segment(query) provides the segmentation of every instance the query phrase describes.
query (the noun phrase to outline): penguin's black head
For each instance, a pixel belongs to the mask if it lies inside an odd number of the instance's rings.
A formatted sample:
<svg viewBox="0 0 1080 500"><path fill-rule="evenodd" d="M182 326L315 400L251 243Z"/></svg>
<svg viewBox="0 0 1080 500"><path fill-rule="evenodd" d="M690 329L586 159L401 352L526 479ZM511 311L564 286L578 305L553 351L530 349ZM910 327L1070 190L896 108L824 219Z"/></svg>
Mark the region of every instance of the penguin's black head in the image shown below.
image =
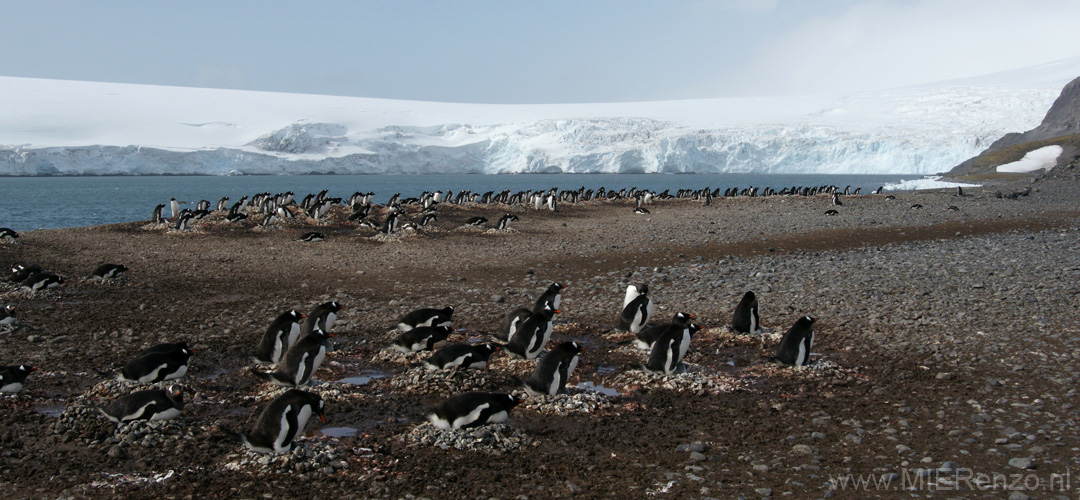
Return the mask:
<svg viewBox="0 0 1080 500"><path fill-rule="evenodd" d="M648 285L643 283L644 284L637 285L636 288L638 289L638 293L641 295L646 295L649 293L649 289Z"/></svg>
<svg viewBox="0 0 1080 500"><path fill-rule="evenodd" d="M335 300L330 303L330 306L334 308L339 310L341 309L345 309L346 307L342 304Z"/></svg>
<svg viewBox="0 0 1080 500"><path fill-rule="evenodd" d="M751 301L756 300L756 296L753 291L747 291L744 295L744 300Z"/></svg>
<svg viewBox="0 0 1080 500"><path fill-rule="evenodd" d="M18 367L19 371L27 374L32 373L32 372L37 370L37 368L33 366L21 365Z"/></svg>
<svg viewBox="0 0 1080 500"><path fill-rule="evenodd" d="M173 384L168 386L166 390L168 395L172 398L177 399L183 397L183 387L178 384Z"/></svg>

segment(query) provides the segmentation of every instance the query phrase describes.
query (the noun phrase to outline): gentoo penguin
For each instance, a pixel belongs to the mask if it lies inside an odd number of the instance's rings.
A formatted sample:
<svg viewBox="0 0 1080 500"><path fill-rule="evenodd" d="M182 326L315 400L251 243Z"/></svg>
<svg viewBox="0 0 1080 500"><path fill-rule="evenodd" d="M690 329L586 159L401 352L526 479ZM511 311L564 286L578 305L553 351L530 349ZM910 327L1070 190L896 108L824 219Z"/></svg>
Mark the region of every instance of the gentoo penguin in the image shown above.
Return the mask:
<svg viewBox="0 0 1080 500"><path fill-rule="evenodd" d="M9 304L0 309L0 326L7 330L13 329L16 318L14 313L15 309L14 305Z"/></svg>
<svg viewBox="0 0 1080 500"><path fill-rule="evenodd" d="M165 205L163 204L159 204L153 209L151 223L158 224L164 223L166 221L162 215L162 210Z"/></svg>
<svg viewBox="0 0 1080 500"><path fill-rule="evenodd" d="M484 217L479 216L475 216L468 219L467 218L466 225L475 226L479 227L480 226L485 226L488 221L489 220Z"/></svg>
<svg viewBox="0 0 1080 500"><path fill-rule="evenodd" d="M30 366L24 364L16 366L6 366L0 367L0 393L13 393L18 392L22 389L27 376L32 372L36 370L36 367Z"/></svg>
<svg viewBox="0 0 1080 500"><path fill-rule="evenodd" d="M191 226L191 222L194 216L191 212L184 210L176 219L174 226L175 229L182 231L186 231L190 230Z"/></svg>
<svg viewBox="0 0 1080 500"><path fill-rule="evenodd" d="M807 364L813 343L814 338L813 325L817 319L809 316L803 316L786 332L782 339L776 354L770 361L786 365L803 366Z"/></svg>
<svg viewBox="0 0 1080 500"><path fill-rule="evenodd" d="M832 205L835 206L841 206L844 204L840 201L839 196L839 194L834 192L832 195Z"/></svg>
<svg viewBox="0 0 1080 500"><path fill-rule="evenodd" d="M324 303L318 306L308 314L301 328L299 338L305 337L313 332L317 327L325 332L331 332L339 311L347 307L335 300L330 302Z"/></svg>
<svg viewBox="0 0 1080 500"><path fill-rule="evenodd" d="M618 329L635 333L640 332L651 316L653 312L654 306L651 300L648 296L648 286L644 284L640 285L632 285L628 286L624 299L623 308L620 314Z"/></svg>
<svg viewBox="0 0 1080 500"><path fill-rule="evenodd" d="M552 319L554 314L562 312L553 307L551 302L546 302L544 306L539 312L533 313L523 322L506 346L508 353L517 358L535 359L547 343L552 333Z"/></svg>
<svg viewBox="0 0 1080 500"><path fill-rule="evenodd" d="M839 215L839 211L838 211L834 209L831 209L824 212L824 215L829 216L834 216Z"/></svg>
<svg viewBox="0 0 1080 500"><path fill-rule="evenodd" d="M44 271L41 267L36 264L26 264L21 263L13 265L10 269L10 273L8 277L9 281L21 284L25 280L32 275Z"/></svg>
<svg viewBox="0 0 1080 500"><path fill-rule="evenodd" d="M656 339L650 352L648 363L644 366L646 370L654 373L670 375L678 371L681 361L689 346L691 335L695 328L691 328L688 320L695 317L693 314L681 313L674 316L672 324Z"/></svg>
<svg viewBox="0 0 1080 500"><path fill-rule="evenodd" d="M185 341L179 341L181 342L169 343L161 343L153 345L140 351L135 356L139 357L154 353L169 353L182 350L187 349L194 355L194 351L190 349Z"/></svg>
<svg viewBox="0 0 1080 500"><path fill-rule="evenodd" d="M635 334L635 344L640 348L646 350L650 350L658 338L674 323L685 324L689 324L690 316L686 313L678 312L672 322L644 328Z"/></svg>
<svg viewBox="0 0 1080 500"><path fill-rule="evenodd" d="M319 232L308 232L299 237L299 241L310 242L320 242L324 240L324 234Z"/></svg>
<svg viewBox="0 0 1080 500"><path fill-rule="evenodd" d="M436 345L446 340L454 328L447 326L420 326L399 334L397 338L393 341L392 347L399 352L416 352L433 350Z"/></svg>
<svg viewBox="0 0 1080 500"><path fill-rule="evenodd" d="M476 392L469 392L450 397L437 405L434 412L429 417L429 422L442 429L456 429L474 427L490 423L499 423L508 419L510 410L524 400L507 394Z"/></svg>
<svg viewBox="0 0 1080 500"><path fill-rule="evenodd" d="M127 382L148 383L154 383L179 378L185 375L187 370L187 365L192 353L188 348L182 348L178 350L152 352L138 356L127 363L121 370L118 380Z"/></svg>
<svg viewBox="0 0 1080 500"><path fill-rule="evenodd" d="M636 214L643 215L647 215L652 213L649 210L644 207L637 207L634 209L634 213Z"/></svg>
<svg viewBox="0 0 1080 500"><path fill-rule="evenodd" d="M510 221L518 221L519 219L516 215L510 214L505 214L498 220L496 225L496 229L503 230L508 229Z"/></svg>
<svg viewBox="0 0 1080 500"><path fill-rule="evenodd" d="M26 278L22 283L22 288L31 291L38 291L38 290L55 288L66 282L65 279L51 272L42 271L33 274Z"/></svg>
<svg viewBox="0 0 1080 500"><path fill-rule="evenodd" d="M92 277L103 280L119 277L124 272L128 270L126 266L119 264L102 264L95 269L92 274Z"/></svg>
<svg viewBox="0 0 1080 500"><path fill-rule="evenodd" d="M536 366L532 374L524 383L524 389L530 395L535 397L544 396L553 396L565 391L566 384L577 364L579 359L579 353L586 350L576 342L568 341L561 343L542 357Z"/></svg>
<svg viewBox="0 0 1080 500"><path fill-rule="evenodd" d="M912 204L910 208L913 209L921 209L924 207L920 204L916 203L917 204Z"/></svg>
<svg viewBox="0 0 1080 500"><path fill-rule="evenodd" d="M568 287L557 282L553 282L537 300L534 304L533 309L521 308L516 309L506 316L496 331L493 335L496 338L503 341L509 342L525 320L533 314L542 311L546 303L551 303L552 307L556 310L560 308L561 300L561 291Z"/></svg>
<svg viewBox="0 0 1080 500"><path fill-rule="evenodd" d="M111 421L118 424L138 420L168 420L178 417L181 413L184 405L182 385L173 384L164 389L142 390L120 397L107 406L98 408L101 413Z"/></svg>
<svg viewBox="0 0 1080 500"><path fill-rule="evenodd" d="M442 309L426 308L418 309L410 312L401 317L398 324L398 328L405 332L417 327L424 326L448 326L451 324L454 311L453 306L448 306Z"/></svg>
<svg viewBox="0 0 1080 500"><path fill-rule="evenodd" d="M0 229L0 241L9 242L15 242L19 237L19 233L9 228L4 227Z"/></svg>
<svg viewBox="0 0 1080 500"><path fill-rule="evenodd" d="M300 339L287 351L282 359L278 362L276 371L268 373L252 369L252 373L279 386L288 387L296 387L308 384L312 375L320 366L327 352L333 349L329 339L334 335L316 328L311 334Z"/></svg>
<svg viewBox="0 0 1080 500"><path fill-rule="evenodd" d="M493 343L477 344L468 344L463 343L448 345L438 350L423 363L427 370L452 369L482 369L486 367L491 355L502 349Z"/></svg>
<svg viewBox="0 0 1080 500"><path fill-rule="evenodd" d="M731 327L736 333L753 334L763 333L764 329L760 326L759 311L759 305L755 294L751 291L747 291L739 302L734 311L732 319Z"/></svg>
<svg viewBox="0 0 1080 500"><path fill-rule="evenodd" d="M234 434L251 450L258 453L286 453L294 448L294 439L302 433L311 415L317 415L325 424L324 402L319 395L297 389L290 389L272 400L260 415L251 434Z"/></svg>
<svg viewBox="0 0 1080 500"><path fill-rule="evenodd" d="M393 234L400 226L399 218L397 212L391 212L387 214L387 215L379 231L383 233L388 235Z"/></svg>
<svg viewBox="0 0 1080 500"><path fill-rule="evenodd" d="M255 356L256 362L274 364L278 363L291 346L298 340L301 328L300 322L307 316L293 310L279 315L271 324L263 336Z"/></svg>
<svg viewBox="0 0 1080 500"><path fill-rule="evenodd" d="M179 201L174 198L170 198L170 202L171 216L175 218L180 215L180 204L186 204L186 201Z"/></svg>

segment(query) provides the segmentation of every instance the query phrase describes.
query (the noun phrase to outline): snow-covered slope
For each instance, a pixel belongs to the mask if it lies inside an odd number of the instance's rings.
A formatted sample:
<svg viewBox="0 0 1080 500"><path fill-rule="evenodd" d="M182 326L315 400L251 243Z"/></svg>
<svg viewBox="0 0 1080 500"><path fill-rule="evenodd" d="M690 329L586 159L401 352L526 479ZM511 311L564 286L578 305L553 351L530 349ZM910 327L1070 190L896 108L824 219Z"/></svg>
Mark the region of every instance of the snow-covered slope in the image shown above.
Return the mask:
<svg viewBox="0 0 1080 500"><path fill-rule="evenodd" d="M286 174L320 172L350 173L677 172L928 174L944 171L974 155L1003 134L1035 127L1065 84L1080 73L1080 57L1058 63L978 78L881 92L841 96L741 98L609 104L540 105L477 105L0 77L0 175L85 174Z"/></svg>

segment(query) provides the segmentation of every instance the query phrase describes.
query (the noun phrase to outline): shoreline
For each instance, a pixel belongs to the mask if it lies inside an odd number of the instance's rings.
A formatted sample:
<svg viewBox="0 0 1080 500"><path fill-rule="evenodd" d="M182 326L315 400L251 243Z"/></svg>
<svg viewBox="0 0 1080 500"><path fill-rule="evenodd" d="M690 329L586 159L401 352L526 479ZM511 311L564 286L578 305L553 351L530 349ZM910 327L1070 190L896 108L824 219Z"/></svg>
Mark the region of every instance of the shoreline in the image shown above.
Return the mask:
<svg viewBox="0 0 1080 500"><path fill-rule="evenodd" d="M1080 212L1074 179L975 187L963 199L939 190L845 197L838 216L828 217L829 197L717 199L710 207L688 200L657 202L648 216L635 215L630 201L562 205L558 213L508 207L442 207L436 228L388 238L341 223L342 214L333 214L329 223L257 231L211 222L187 234L147 226L142 222L28 232L17 244L0 244L0 263L33 261L70 278L57 290L32 294L0 287L0 301L17 305L19 329L1 336L0 362L38 365L21 393L0 398L5 455L0 456L0 491L11 498L67 494L85 498L220 495L325 495L368 498L433 497L637 497L662 489L681 499L791 493L792 498L822 498L830 475L901 472L952 463L981 472L1012 472L1013 459L1029 459L1045 475L1077 467L1076 379L1080 374L1080 339L1075 324L1080 262ZM552 340L579 340L588 347L570 381L616 390L618 397L583 390L516 408L502 431L507 444L474 450L423 445L421 421L447 390L473 386L506 391L532 370L532 363L495 357L487 371L437 383L409 369L422 358L386 355L397 316L417 307L455 306L455 340L486 338L510 309L531 303L552 280L568 284ZM306 437L303 448L334 455L326 464L304 454L272 462L295 470L266 469L221 433L218 428L248 429L273 389L246 372L255 342L275 315L292 307L305 312L328 299L347 305L334 329L335 347L311 388L327 399L328 428L353 428L352 435ZM181 418L164 428L180 437L151 446L114 437L112 426L68 414L73 403L119 389L104 385L110 371L145 344L186 340L197 350L184 383L192 396ZM641 352L622 345L628 336L611 332L626 284L648 282L660 322L679 310L695 313L705 328L692 342L687 375L644 379L626 367L643 361ZM788 370L762 362L797 316L817 315L816 366ZM759 293L766 336L738 335L724 329L739 298L749 288ZM463 228L465 218L479 214L493 220L508 209L522 218L507 231ZM132 268L122 280L97 284L81 277L102 262L122 263ZM123 483L110 474L147 478L169 471L175 475L159 481ZM315 229L327 234L321 244L296 241L300 233ZM360 385L334 382L366 374L378 376ZM996 197L1031 185L1028 195Z"/></svg>

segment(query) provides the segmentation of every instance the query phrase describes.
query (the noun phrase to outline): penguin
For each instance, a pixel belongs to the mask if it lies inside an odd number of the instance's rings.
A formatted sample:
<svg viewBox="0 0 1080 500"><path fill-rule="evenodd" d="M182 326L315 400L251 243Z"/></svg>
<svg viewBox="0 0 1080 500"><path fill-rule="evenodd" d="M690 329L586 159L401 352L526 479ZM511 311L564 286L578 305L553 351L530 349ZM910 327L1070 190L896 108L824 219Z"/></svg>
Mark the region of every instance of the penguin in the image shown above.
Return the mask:
<svg viewBox="0 0 1080 500"><path fill-rule="evenodd" d="M424 361L425 368L430 371L444 369L482 369L486 367L491 355L496 352L501 350L500 346L492 343L478 344L452 344L441 348Z"/></svg>
<svg viewBox="0 0 1080 500"><path fill-rule="evenodd" d="M180 215L180 204L186 204L186 201L179 201L174 198L170 198L170 202L171 216L175 218Z"/></svg>
<svg viewBox="0 0 1080 500"><path fill-rule="evenodd" d="M841 206L844 204L840 201L839 196L839 194L834 192L832 195L832 205L835 206Z"/></svg>
<svg viewBox="0 0 1080 500"><path fill-rule="evenodd" d="M514 336L524 321L535 312L525 308L517 308L505 317L493 335L497 339L508 343Z"/></svg>
<svg viewBox="0 0 1080 500"><path fill-rule="evenodd" d="M271 324L263 336L255 355L255 362L273 364L278 363L291 346L298 340L301 328L301 321L308 316L293 310L279 315Z"/></svg>
<svg viewBox="0 0 1080 500"><path fill-rule="evenodd" d="M15 393L21 391L28 375L38 368L24 364L16 366L4 366L0 367L0 393Z"/></svg>
<svg viewBox="0 0 1080 500"><path fill-rule="evenodd" d="M824 212L824 215L829 216L834 216L839 215L839 211L838 211L834 209L831 209Z"/></svg>
<svg viewBox="0 0 1080 500"><path fill-rule="evenodd" d="M183 377L187 371L187 365L192 353L188 348L182 348L177 350L152 352L138 356L124 365L118 378L121 382L154 383Z"/></svg>
<svg viewBox="0 0 1080 500"><path fill-rule="evenodd" d="M248 217L246 214L238 213L236 214L227 214L224 218L227 222L234 223L242 221L247 219Z"/></svg>
<svg viewBox="0 0 1080 500"><path fill-rule="evenodd" d="M676 313L675 318L672 323L667 323L644 328L639 332L635 334L635 345L641 349L650 350L656 341L673 323L688 324L690 317L685 313Z"/></svg>
<svg viewBox="0 0 1080 500"><path fill-rule="evenodd" d="M423 308L412 311L402 316L398 323L398 327L401 331L406 332L414 328L422 326L450 326L454 310L454 306L448 306L442 309Z"/></svg>
<svg viewBox="0 0 1080 500"><path fill-rule="evenodd" d="M682 359L688 349L692 333L697 328L691 328L689 321L696 315L685 313L680 313L675 315L672 323L655 341L650 351L648 362L645 366L646 370L654 373L668 375L674 374L679 370Z"/></svg>
<svg viewBox="0 0 1080 500"><path fill-rule="evenodd" d="M475 216L470 218L466 221L466 225L479 227L481 226L485 226L488 221L485 217Z"/></svg>
<svg viewBox="0 0 1080 500"><path fill-rule="evenodd" d="M437 405L434 411L429 417L429 421L436 426L445 430L475 427L490 423L498 423L506 421L509 417L509 411L524 400L509 394L474 392L469 392L450 397Z"/></svg>
<svg viewBox="0 0 1080 500"><path fill-rule="evenodd" d="M14 265L9 269L10 273L8 277L8 280L15 283L21 283L26 280L30 275L44 271L41 267L35 264L26 264L20 263Z"/></svg>
<svg viewBox="0 0 1080 500"><path fill-rule="evenodd" d="M261 372L252 368L252 373L279 386L288 387L296 387L305 385L309 383L314 372L318 370L326 355L332 348L330 340L334 335L317 328L311 334L300 339L292 346L288 350L278 363L275 372Z"/></svg>
<svg viewBox="0 0 1080 500"><path fill-rule="evenodd" d="M962 187L958 185L957 188L957 192L956 190L955 196L959 197L963 197L964 195Z"/></svg>
<svg viewBox="0 0 1080 500"><path fill-rule="evenodd" d="M139 357L155 353L171 353L185 349L189 350L194 355L194 351L190 349L185 341L179 341L181 342L169 343L161 343L153 345L140 351L135 356Z"/></svg>
<svg viewBox="0 0 1080 500"><path fill-rule="evenodd" d="M394 233L396 229L400 226L397 213L391 212L387 214L383 224L379 230L383 233L389 235Z"/></svg>
<svg viewBox="0 0 1080 500"><path fill-rule="evenodd" d="M9 304L0 309L0 327L2 327L6 330L10 330L14 329L14 324L16 320L15 315L15 308L13 305Z"/></svg>
<svg viewBox="0 0 1080 500"><path fill-rule="evenodd" d="M544 305L549 301L554 309L560 309L561 305L561 292L568 287L558 282L553 282L537 300L534 304L533 312L538 312L543 309Z"/></svg>
<svg viewBox="0 0 1080 500"><path fill-rule="evenodd" d="M509 213L504 215L498 220L496 225L496 229L503 230L508 229L510 221L517 221L520 219L515 215Z"/></svg>
<svg viewBox="0 0 1080 500"><path fill-rule="evenodd" d="M756 334L763 333L764 329L760 326L759 311L759 305L755 294L751 291L747 291L742 298L736 307L733 314L731 326L732 330L737 333L750 334Z"/></svg>
<svg viewBox="0 0 1080 500"><path fill-rule="evenodd" d="M809 316L803 316L786 332L782 339L775 356L769 360L784 365L803 366L807 364L813 343L814 338L813 325L817 319Z"/></svg>
<svg viewBox="0 0 1080 500"><path fill-rule="evenodd" d="M303 324L298 338L303 338L312 333L317 328L326 332L330 332L336 320L338 312L347 307L335 300L333 301L324 303L318 306L308 314Z"/></svg>
<svg viewBox="0 0 1080 500"><path fill-rule="evenodd" d="M310 242L320 242L324 240L324 234L319 232L308 232L299 237L299 241Z"/></svg>
<svg viewBox="0 0 1080 500"><path fill-rule="evenodd" d="M640 332L645 325L652 314L654 309L654 305L648 295L648 286L644 284L638 285L631 284L627 288L626 294L624 298L624 306L621 312L618 327L619 330L628 331L634 333Z"/></svg>
<svg viewBox="0 0 1080 500"><path fill-rule="evenodd" d="M31 291L38 291L38 290L55 288L66 282L65 279L51 272L42 271L31 275L22 282L22 288Z"/></svg>
<svg viewBox="0 0 1080 500"><path fill-rule="evenodd" d="M0 227L0 241L9 242L15 242L19 237L19 233L9 228L4 227Z"/></svg>
<svg viewBox="0 0 1080 500"><path fill-rule="evenodd" d="M156 224L160 224L166 222L162 215L162 209L166 206L163 204L158 204L153 210L152 214L151 223Z"/></svg>
<svg viewBox="0 0 1080 500"><path fill-rule="evenodd" d="M175 229L182 231L186 231L190 230L191 226L191 221L194 217L192 213L188 211L184 211L182 214L177 217L174 226Z"/></svg>
<svg viewBox="0 0 1080 500"><path fill-rule="evenodd" d="M923 205L916 203L917 204L912 204L910 208L913 209L922 209L923 207Z"/></svg>
<svg viewBox="0 0 1080 500"><path fill-rule="evenodd" d="M507 352L516 358L535 359L547 343L550 338L552 330L552 319L555 313L561 313L561 310L555 309L550 302L546 302L542 310L532 314L524 321L508 343L506 347Z"/></svg>
<svg viewBox="0 0 1080 500"><path fill-rule="evenodd" d="M326 421L324 410L324 402L319 395L297 389L290 389L272 400L260 415L251 434L237 434L226 431L237 437L252 451L259 453L276 454L290 452L295 446L293 440L302 433L311 415L317 415L325 425Z"/></svg>
<svg viewBox="0 0 1080 500"><path fill-rule="evenodd" d="M579 360L579 354L586 350L576 342L568 341L560 344L543 356L537 364L532 374L524 383L524 389L530 395L535 397L546 396L553 396L566 391L565 387L568 379L572 374Z"/></svg>
<svg viewBox="0 0 1080 500"><path fill-rule="evenodd" d="M120 424L136 420L169 420L178 417L181 413L184 406L182 385L173 384L164 389L141 390L121 397L115 400L106 407L97 408L106 418L115 423Z"/></svg>
<svg viewBox="0 0 1080 500"><path fill-rule="evenodd" d="M444 341L454 329L448 326L419 326L398 335L392 345L395 350L406 353L433 350L434 346Z"/></svg>
<svg viewBox="0 0 1080 500"><path fill-rule="evenodd" d="M649 210L644 207L637 207L634 209L634 213L640 215L647 215L652 213Z"/></svg>
<svg viewBox="0 0 1080 500"><path fill-rule="evenodd" d="M102 264L95 269L92 274L92 277L103 280L119 277L124 272L128 270L126 266L119 264Z"/></svg>
<svg viewBox="0 0 1080 500"><path fill-rule="evenodd" d="M957 206L953 205L948 205L947 208L948 211L959 211L959 209Z"/></svg>

